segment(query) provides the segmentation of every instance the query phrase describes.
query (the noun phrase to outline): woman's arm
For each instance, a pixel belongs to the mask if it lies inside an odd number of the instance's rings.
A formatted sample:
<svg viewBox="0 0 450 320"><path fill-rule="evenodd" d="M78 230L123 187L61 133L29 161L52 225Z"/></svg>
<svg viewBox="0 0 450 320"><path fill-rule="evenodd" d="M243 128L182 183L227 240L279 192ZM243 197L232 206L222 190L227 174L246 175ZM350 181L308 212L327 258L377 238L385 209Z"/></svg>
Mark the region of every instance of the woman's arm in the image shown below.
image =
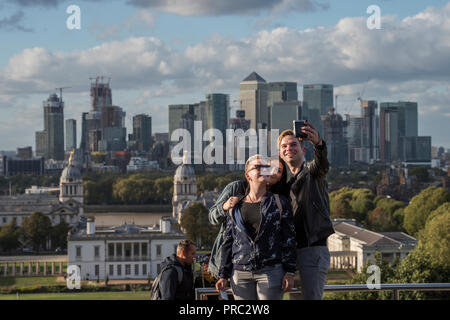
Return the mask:
<svg viewBox="0 0 450 320"><path fill-rule="evenodd" d="M245 190L244 183L239 180L230 183L226 186L219 197L216 201L214 205L210 208L208 217L211 224L214 225L218 225L222 223L228 214L222 209L224 204L230 197L243 195Z"/></svg>

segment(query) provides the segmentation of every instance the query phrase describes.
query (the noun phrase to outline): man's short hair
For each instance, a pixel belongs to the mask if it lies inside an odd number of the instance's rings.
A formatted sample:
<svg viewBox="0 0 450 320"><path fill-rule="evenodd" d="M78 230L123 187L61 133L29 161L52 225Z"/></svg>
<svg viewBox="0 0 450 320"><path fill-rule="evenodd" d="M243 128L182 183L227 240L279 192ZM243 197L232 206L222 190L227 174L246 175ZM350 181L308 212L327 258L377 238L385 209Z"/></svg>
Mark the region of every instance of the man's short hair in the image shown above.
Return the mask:
<svg viewBox="0 0 450 320"><path fill-rule="evenodd" d="M295 137L295 133L290 129L286 129L288 130L285 130L279 135L278 140L278 147L280 150L282 140L285 136L289 136L291 135ZM304 141L299 138L297 138L299 142L301 147L304 148Z"/></svg>
<svg viewBox="0 0 450 320"><path fill-rule="evenodd" d="M178 244L177 249L177 254L178 254L184 251L187 252L189 252L186 250L189 250L190 246L194 245L195 247L195 243L193 241L186 239L187 240L183 240Z"/></svg>

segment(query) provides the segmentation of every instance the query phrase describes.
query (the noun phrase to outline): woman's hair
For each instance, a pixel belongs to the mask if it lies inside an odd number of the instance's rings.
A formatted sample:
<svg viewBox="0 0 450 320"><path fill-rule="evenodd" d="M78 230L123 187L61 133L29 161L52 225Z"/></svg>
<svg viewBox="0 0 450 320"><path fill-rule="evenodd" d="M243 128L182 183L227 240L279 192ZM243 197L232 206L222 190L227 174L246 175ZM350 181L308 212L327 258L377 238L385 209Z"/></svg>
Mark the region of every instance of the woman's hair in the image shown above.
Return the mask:
<svg viewBox="0 0 450 320"><path fill-rule="evenodd" d="M287 172L288 169L285 162L279 157L280 162L283 167L283 172L281 177L279 181L273 185L269 187L269 191L275 194L281 194L285 196L289 199L290 195L290 187L286 184Z"/></svg>
<svg viewBox="0 0 450 320"><path fill-rule="evenodd" d="M248 168L253 161L258 160L267 160L267 158L259 154L257 154L248 158L245 164L245 174L248 170Z"/></svg>

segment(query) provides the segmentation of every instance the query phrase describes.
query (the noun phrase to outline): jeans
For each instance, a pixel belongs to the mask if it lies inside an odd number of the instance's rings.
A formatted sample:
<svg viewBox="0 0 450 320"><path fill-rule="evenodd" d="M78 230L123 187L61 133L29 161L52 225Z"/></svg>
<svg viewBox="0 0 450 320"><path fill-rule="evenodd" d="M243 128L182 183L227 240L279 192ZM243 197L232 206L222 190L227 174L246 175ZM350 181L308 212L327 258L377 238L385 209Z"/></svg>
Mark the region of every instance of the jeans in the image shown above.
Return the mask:
<svg viewBox="0 0 450 320"><path fill-rule="evenodd" d="M281 264L277 264L273 266L268 266L256 271L247 271L233 270L231 278L231 286L235 300L282 300L283 295L282 284L282 280L285 274L285 273Z"/></svg>
<svg viewBox="0 0 450 320"><path fill-rule="evenodd" d="M322 298L327 275L330 263L330 254L327 246L313 246L297 249L297 264L300 274L302 296L304 300L321 300Z"/></svg>

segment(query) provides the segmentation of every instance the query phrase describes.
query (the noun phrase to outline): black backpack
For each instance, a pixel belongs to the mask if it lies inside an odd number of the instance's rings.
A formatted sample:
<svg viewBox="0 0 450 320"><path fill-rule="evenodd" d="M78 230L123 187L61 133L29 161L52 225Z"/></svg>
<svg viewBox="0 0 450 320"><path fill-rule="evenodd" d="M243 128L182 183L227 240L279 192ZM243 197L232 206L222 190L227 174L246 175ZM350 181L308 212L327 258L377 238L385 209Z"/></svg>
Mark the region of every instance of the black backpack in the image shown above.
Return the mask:
<svg viewBox="0 0 450 320"><path fill-rule="evenodd" d="M161 300L160 283L160 282L163 272L173 267L177 271L178 277L178 284L179 286L182 282L183 278L183 271L181 267L173 264L168 264L163 268L154 281L152 285L150 297L150 300Z"/></svg>

